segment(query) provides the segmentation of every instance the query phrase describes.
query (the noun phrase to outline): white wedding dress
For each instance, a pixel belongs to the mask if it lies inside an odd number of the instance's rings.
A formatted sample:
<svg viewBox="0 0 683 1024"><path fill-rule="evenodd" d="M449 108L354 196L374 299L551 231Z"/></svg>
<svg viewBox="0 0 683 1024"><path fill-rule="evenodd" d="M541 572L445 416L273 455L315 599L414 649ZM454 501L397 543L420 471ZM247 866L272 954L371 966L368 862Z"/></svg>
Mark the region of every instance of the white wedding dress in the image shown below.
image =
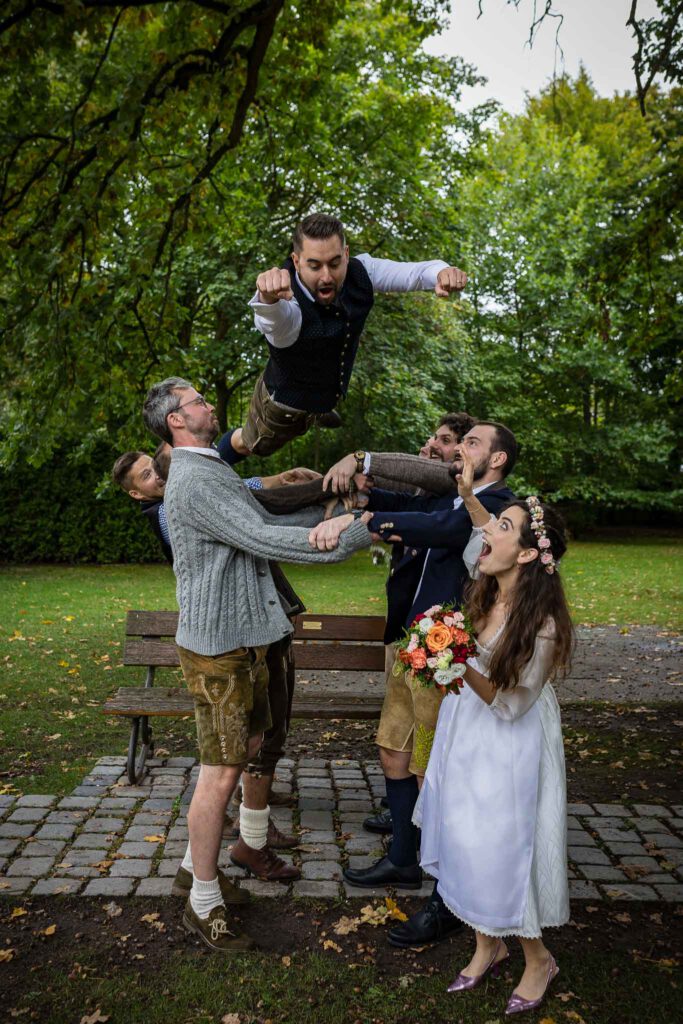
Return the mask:
<svg viewBox="0 0 683 1024"><path fill-rule="evenodd" d="M514 935L536 939L546 927L562 925L569 920L567 865L566 780L559 706L554 690L547 680L552 659L553 625L550 621L537 637L534 654L515 689L499 691L489 706L466 684L459 695L448 694L442 702L428 767L413 819L421 831L421 866L438 881L438 890L448 908L471 927L491 936ZM471 665L486 675L491 653L501 631L485 646L477 644L478 656L470 660Z"/></svg>

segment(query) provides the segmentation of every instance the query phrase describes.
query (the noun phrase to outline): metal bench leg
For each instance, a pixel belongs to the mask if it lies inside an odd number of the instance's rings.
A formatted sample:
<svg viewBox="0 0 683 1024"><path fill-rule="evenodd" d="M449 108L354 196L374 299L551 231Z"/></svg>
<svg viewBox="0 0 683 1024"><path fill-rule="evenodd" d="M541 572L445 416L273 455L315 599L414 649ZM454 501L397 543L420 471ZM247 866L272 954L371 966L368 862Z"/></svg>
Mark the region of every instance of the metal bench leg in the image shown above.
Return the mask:
<svg viewBox="0 0 683 1024"><path fill-rule="evenodd" d="M139 785L144 777L147 758L153 756L154 750L154 743L152 729L147 716L139 716L132 719L127 762L127 774L130 785ZM139 753L137 750L139 739L141 743Z"/></svg>
<svg viewBox="0 0 683 1024"><path fill-rule="evenodd" d="M131 730L128 749L127 764L127 772L128 780L130 785L136 785L137 781L136 762L136 751L140 727L141 717L134 717L131 723Z"/></svg>

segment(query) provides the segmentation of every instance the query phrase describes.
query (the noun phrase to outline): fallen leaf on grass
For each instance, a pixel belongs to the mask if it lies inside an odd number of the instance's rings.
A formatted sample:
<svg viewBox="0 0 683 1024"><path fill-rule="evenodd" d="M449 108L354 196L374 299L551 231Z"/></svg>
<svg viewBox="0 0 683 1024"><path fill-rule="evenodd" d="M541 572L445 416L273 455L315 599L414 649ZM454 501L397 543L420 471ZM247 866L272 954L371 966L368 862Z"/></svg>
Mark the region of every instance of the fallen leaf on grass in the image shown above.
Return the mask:
<svg viewBox="0 0 683 1024"><path fill-rule="evenodd" d="M286 967L290 967L291 965L291 957L289 956L283 956L281 959L281 963Z"/></svg>
<svg viewBox="0 0 683 1024"><path fill-rule="evenodd" d="M563 1002L568 1002L571 998L576 998L576 994L571 991L566 992L562 992L555 995L555 999L556 998Z"/></svg>
<svg viewBox="0 0 683 1024"><path fill-rule="evenodd" d="M109 1020L109 1015L103 1015L99 1006L93 1013L84 1015L81 1019L80 1024L101 1024Z"/></svg>
<svg viewBox="0 0 683 1024"><path fill-rule="evenodd" d="M573 1010L568 1011L564 1011L564 1015L567 1020L573 1021L577 1024L586 1024L585 1019L577 1012Z"/></svg>
<svg viewBox="0 0 683 1024"><path fill-rule="evenodd" d="M323 949L333 949L335 952L340 953L342 952L342 948L336 943L330 939L326 939L323 943Z"/></svg>
<svg viewBox="0 0 683 1024"><path fill-rule="evenodd" d="M144 837L144 842L155 843L165 843L165 835L150 835Z"/></svg>
<svg viewBox="0 0 683 1024"><path fill-rule="evenodd" d="M17 907L12 910L11 916L10 914L10 919L14 919L28 914L28 912L25 908L21 907Z"/></svg>
<svg viewBox="0 0 683 1024"><path fill-rule="evenodd" d="M0 963L4 962L8 962L12 960L15 954L16 950L15 948L7 948L5 949L0 949Z"/></svg>
<svg viewBox="0 0 683 1024"><path fill-rule="evenodd" d="M37 932L36 934L40 935L49 936L47 937L54 935L57 929L56 924L52 924L44 929Z"/></svg>
<svg viewBox="0 0 683 1024"><path fill-rule="evenodd" d="M224 1015L221 1019L221 1024L240 1024L240 1015L237 1013L231 1013Z"/></svg>

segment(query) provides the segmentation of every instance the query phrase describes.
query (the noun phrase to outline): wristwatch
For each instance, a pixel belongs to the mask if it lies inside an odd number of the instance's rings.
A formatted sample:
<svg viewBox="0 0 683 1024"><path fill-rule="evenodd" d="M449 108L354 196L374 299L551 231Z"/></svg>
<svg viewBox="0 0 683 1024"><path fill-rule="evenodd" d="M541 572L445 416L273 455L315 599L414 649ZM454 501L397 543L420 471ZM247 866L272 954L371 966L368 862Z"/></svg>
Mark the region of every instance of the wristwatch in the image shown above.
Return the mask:
<svg viewBox="0 0 683 1024"><path fill-rule="evenodd" d="M364 468L366 456L366 452L362 450L358 450L353 453L353 455L356 461L356 469L358 473L364 473Z"/></svg>

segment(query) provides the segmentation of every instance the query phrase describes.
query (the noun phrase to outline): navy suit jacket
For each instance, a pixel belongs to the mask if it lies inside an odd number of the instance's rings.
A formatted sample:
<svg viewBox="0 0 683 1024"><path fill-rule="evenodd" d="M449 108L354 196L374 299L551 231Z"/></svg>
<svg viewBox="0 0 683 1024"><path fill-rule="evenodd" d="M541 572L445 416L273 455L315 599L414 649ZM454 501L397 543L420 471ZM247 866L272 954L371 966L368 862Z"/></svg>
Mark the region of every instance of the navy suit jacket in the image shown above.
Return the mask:
<svg viewBox="0 0 683 1024"><path fill-rule="evenodd" d="M430 497L372 489L368 506L374 515L368 526L370 531L381 535L385 539L394 534L399 535L405 547L403 558L393 567L387 582L387 621L384 643L390 643L398 639L416 616L432 605L447 603L458 605L462 602L463 590L468 574L462 555L471 535L472 525L469 514L464 507L453 509L454 494ZM495 515L515 496L502 480L479 492L477 496L486 509Z"/></svg>

